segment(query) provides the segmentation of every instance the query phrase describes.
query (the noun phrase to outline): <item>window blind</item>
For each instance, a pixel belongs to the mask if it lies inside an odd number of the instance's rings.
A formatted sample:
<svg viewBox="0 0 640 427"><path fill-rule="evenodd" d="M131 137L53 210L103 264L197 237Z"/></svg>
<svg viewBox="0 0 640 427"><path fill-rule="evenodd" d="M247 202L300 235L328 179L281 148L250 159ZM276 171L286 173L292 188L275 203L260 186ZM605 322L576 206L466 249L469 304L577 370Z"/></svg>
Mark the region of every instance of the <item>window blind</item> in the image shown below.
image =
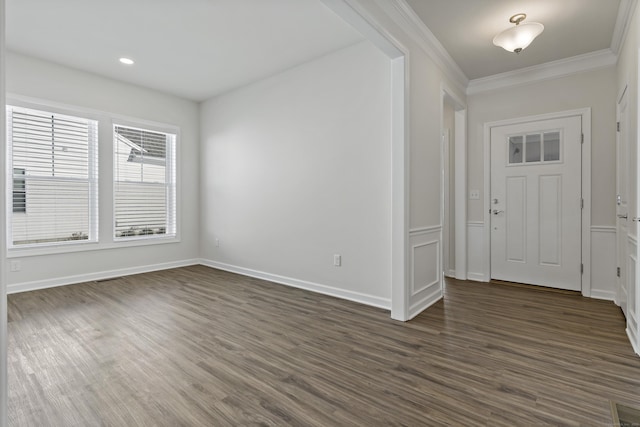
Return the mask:
<svg viewBox="0 0 640 427"><path fill-rule="evenodd" d="M7 209L10 220L10 246L37 245L84 240L97 241L97 149L98 127L97 122L89 119L18 107L7 106L8 155L11 175L8 181L13 197L12 209Z"/></svg>
<svg viewBox="0 0 640 427"><path fill-rule="evenodd" d="M124 126L114 125L114 149L115 153L114 164L114 211L115 223L114 232L116 240L167 237L176 237L176 184L175 155L176 135Z"/></svg>

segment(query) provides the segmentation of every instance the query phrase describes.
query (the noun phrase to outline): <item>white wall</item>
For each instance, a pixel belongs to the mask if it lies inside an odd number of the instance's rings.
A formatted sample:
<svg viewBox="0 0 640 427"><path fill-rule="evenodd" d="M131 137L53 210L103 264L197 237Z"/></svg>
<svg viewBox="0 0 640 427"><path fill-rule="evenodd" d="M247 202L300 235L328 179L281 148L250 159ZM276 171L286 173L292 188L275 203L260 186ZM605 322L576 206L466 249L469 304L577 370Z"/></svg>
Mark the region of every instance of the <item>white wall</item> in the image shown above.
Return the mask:
<svg viewBox="0 0 640 427"><path fill-rule="evenodd" d="M149 269L166 267L192 262L198 258L199 186L198 148L199 144L199 125L198 104L154 91L108 79L23 55L8 52L6 64L7 93L65 105L180 127L178 182L181 200L179 207L181 241L177 243L110 249L105 248L111 243L113 215L111 197L113 189L112 180L113 153L110 129L100 130L99 191L100 243L92 250L64 254L29 256L13 259L21 262L21 272L8 272L9 292L64 283L70 283Z"/></svg>
<svg viewBox="0 0 640 427"><path fill-rule="evenodd" d="M468 176L469 189L476 189L481 191L481 200L468 200L468 221L483 221L484 205L486 197L483 193L483 127L484 123L514 118L591 107L592 111L592 225L615 225L615 166L616 76L614 66L555 79L537 82L512 88L502 89L468 96L469 113Z"/></svg>
<svg viewBox="0 0 640 427"><path fill-rule="evenodd" d="M404 243L404 251L394 250L394 305L397 319L410 319L441 298L443 294L442 270L441 165L442 90L447 87L450 96L464 104L466 100L464 89L466 78L420 20L404 1L386 0L323 0L326 4L345 3L363 17L402 53L400 61L404 60L404 106L393 111L403 110L404 127L400 124L393 129L402 127L405 143L406 166L401 170L394 169L394 177L406 173L404 193L398 197L399 191L394 192L399 202L395 206L398 217L394 224L401 220L409 223L404 236L394 232L394 243ZM404 161L397 156L394 165L399 166ZM402 305L407 309L405 315L400 314ZM399 206L406 198L408 206ZM399 283L401 275L405 277L404 284ZM403 270L398 266L404 261ZM400 212L406 213L402 218Z"/></svg>
<svg viewBox="0 0 640 427"><path fill-rule="evenodd" d="M390 60L368 42L362 42L254 84L202 103L201 116L202 149L201 154L202 181L201 186L202 221L201 255L209 264L271 279L388 308L390 304L391 251ZM342 255L342 267L333 266L333 254Z"/></svg>

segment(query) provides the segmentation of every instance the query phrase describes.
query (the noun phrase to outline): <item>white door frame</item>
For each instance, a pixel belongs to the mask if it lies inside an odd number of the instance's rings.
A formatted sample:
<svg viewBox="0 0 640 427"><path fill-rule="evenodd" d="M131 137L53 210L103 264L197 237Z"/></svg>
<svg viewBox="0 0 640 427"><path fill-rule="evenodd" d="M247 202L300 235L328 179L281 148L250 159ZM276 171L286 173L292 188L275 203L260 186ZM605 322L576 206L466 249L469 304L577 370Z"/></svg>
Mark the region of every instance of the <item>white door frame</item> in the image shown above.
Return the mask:
<svg viewBox="0 0 640 427"><path fill-rule="evenodd" d="M616 266L621 269L620 276L616 277L616 285L614 295L614 302L624 310L625 314L628 306L628 300L625 301L626 306L622 308L620 297L621 287L625 287L625 292L628 292L627 286L629 278L627 269L621 267L629 262L629 255L628 250L625 250L625 254L621 256L620 251L620 239L624 240L624 245L628 245L629 228L634 224L631 218L628 219L627 232L621 237L617 217L615 226L616 236ZM622 138L620 123L624 123L621 108L623 99L626 104L626 115L625 119L628 121L629 102L627 97L628 85L625 83L620 91L616 101L616 119L618 128L616 134L616 195L621 186L620 179L619 154ZM627 199L631 194L631 180L629 174L630 172L627 168ZM626 142L625 146L628 155L629 149L629 137L628 132L625 134ZM630 206L627 205L628 215L630 214ZM618 206L616 203L616 216L618 213Z"/></svg>
<svg viewBox="0 0 640 427"><path fill-rule="evenodd" d="M584 201L584 209L582 209L582 228L581 232L582 248L582 262L584 267L582 277L582 296L591 297L591 108L574 110L515 118L485 123L484 128L484 140L483 144L484 154L484 215L483 238L483 262L485 275L484 280L488 282L491 278L491 262L490 255L491 249L490 226L490 201L491 159L490 144L492 128L529 122L577 116L581 116L583 137L582 152L582 197Z"/></svg>
<svg viewBox="0 0 640 427"><path fill-rule="evenodd" d="M450 152L450 144L451 130L443 125L443 131L441 136L442 152L441 160L442 168L442 193L441 197L442 209L441 214L442 222L442 263L445 276L453 277L454 273L451 268L450 251L451 232L452 222L450 219L451 214L450 203L450 197L453 192L451 191L450 166L451 159Z"/></svg>
<svg viewBox="0 0 640 427"><path fill-rule="evenodd" d="M447 84L443 83L441 87L441 120L441 136L444 131L444 107L445 101L454 107L454 145L453 150L455 170L453 190L455 205L454 229L455 241L455 278L459 280L467 280L467 205L466 201L467 185L467 106ZM441 211L441 224L445 226L444 207ZM447 243L443 241L443 250ZM444 193L444 185L440 190ZM441 201L445 200L443 195Z"/></svg>

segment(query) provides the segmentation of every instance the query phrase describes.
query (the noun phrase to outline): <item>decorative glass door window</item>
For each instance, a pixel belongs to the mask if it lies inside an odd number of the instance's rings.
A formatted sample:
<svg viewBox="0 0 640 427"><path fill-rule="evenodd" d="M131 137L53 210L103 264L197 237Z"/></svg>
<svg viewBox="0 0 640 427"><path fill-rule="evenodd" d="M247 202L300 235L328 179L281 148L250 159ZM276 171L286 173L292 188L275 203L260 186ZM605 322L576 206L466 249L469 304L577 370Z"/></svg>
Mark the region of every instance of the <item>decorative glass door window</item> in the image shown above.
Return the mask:
<svg viewBox="0 0 640 427"><path fill-rule="evenodd" d="M561 138L561 133L558 131L534 133L523 135L516 135L508 137L508 148L509 152L508 159L509 165L537 164L551 162L557 162L561 160L560 154Z"/></svg>

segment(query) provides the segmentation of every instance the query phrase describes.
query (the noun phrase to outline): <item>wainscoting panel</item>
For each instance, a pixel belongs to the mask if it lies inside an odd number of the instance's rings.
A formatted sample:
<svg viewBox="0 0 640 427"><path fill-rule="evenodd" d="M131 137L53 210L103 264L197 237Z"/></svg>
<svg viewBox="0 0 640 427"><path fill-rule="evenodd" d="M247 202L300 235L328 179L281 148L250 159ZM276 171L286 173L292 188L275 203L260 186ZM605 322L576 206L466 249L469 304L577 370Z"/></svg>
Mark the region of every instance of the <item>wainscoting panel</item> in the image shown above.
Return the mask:
<svg viewBox="0 0 640 427"><path fill-rule="evenodd" d="M490 280L489 271L489 256L485 253L484 246L484 222L467 222L467 236L468 248L467 259L468 263L467 268L467 276L469 280L487 282Z"/></svg>
<svg viewBox="0 0 640 427"><path fill-rule="evenodd" d="M591 226L591 297L594 298L615 301L616 295L616 228L612 226Z"/></svg>
<svg viewBox="0 0 640 427"><path fill-rule="evenodd" d="M442 253L442 227L433 227L411 230L409 238L410 244L410 261L411 281L410 286L408 319L412 318L442 298L443 294Z"/></svg>

